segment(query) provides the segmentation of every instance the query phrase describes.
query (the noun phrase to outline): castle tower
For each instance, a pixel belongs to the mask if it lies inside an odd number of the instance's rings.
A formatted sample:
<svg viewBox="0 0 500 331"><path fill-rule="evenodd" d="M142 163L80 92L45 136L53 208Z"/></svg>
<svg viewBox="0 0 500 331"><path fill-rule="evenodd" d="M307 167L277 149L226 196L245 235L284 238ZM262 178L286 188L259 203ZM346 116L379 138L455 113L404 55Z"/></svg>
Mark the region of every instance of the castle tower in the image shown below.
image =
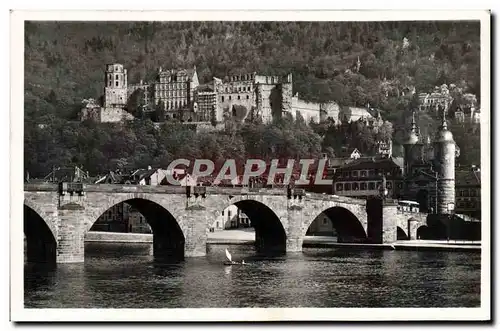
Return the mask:
<svg viewBox="0 0 500 331"><path fill-rule="evenodd" d="M418 130L415 119L415 112L412 112L412 119L410 131L405 139L403 144L404 148L404 167L405 175L410 175L412 167L417 161L421 159L421 144L419 140Z"/></svg>
<svg viewBox="0 0 500 331"><path fill-rule="evenodd" d="M442 111L442 123L437 132L434 143L434 157L437 164L437 168L439 179L437 185L438 192L437 201L437 214L447 214L451 211L449 207L454 207L455 199L455 167L456 145L452 133L448 130L445 115L445 108Z"/></svg>
<svg viewBox="0 0 500 331"><path fill-rule="evenodd" d="M120 64L116 63L114 64L107 64L106 67L105 77L104 100L104 108L122 108L126 105L127 99L127 70Z"/></svg>
<svg viewBox="0 0 500 331"><path fill-rule="evenodd" d="M282 111L287 113L292 114L292 110L293 84L293 80L292 75L290 72L289 74L283 77L282 80L281 86L282 100Z"/></svg>

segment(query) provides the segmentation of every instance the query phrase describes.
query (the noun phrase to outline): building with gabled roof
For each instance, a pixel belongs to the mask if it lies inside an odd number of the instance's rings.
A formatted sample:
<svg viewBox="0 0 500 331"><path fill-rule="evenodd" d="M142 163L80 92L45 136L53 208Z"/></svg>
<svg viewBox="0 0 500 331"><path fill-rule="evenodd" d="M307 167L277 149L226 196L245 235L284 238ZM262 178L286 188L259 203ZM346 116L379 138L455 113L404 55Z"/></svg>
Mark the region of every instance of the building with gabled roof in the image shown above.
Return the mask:
<svg viewBox="0 0 500 331"><path fill-rule="evenodd" d="M455 177L456 183L455 189L456 201L455 212L459 214L464 214L479 219L481 218L481 175L480 168L473 165L472 167L464 169L457 169L455 173L456 179Z"/></svg>
<svg viewBox="0 0 500 331"><path fill-rule="evenodd" d="M403 169L401 159L391 157L387 158L377 157L361 158L352 161L338 168L333 176L333 194L358 198L366 198L379 195L383 177L385 177L389 196L393 198L398 198L402 196L403 186Z"/></svg>

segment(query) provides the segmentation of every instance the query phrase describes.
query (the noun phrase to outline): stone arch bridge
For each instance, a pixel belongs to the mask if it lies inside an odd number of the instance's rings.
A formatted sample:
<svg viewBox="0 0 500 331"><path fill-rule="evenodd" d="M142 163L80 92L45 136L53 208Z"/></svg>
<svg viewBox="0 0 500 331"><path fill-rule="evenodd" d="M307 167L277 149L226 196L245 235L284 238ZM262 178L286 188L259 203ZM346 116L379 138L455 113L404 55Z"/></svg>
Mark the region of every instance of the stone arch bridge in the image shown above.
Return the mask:
<svg viewBox="0 0 500 331"><path fill-rule="evenodd" d="M243 211L251 220L256 232L256 248L262 250L279 250L285 252L301 251L304 237L309 227L316 217L323 213L330 218L341 240L345 242L390 243L397 240L399 230L409 239L415 239L417 228L425 224L427 214L402 214L398 212L396 203L377 199L367 201L321 194L307 193L302 190L199 187L120 185L86 185L79 183L68 183L44 184L24 184L24 230L27 241L27 253L29 261L54 260L59 263L84 261L84 237L96 220L111 207L122 202L127 202L145 216L153 231L153 250L155 257L180 258L206 255L206 246L208 230L222 210L233 204Z"/></svg>

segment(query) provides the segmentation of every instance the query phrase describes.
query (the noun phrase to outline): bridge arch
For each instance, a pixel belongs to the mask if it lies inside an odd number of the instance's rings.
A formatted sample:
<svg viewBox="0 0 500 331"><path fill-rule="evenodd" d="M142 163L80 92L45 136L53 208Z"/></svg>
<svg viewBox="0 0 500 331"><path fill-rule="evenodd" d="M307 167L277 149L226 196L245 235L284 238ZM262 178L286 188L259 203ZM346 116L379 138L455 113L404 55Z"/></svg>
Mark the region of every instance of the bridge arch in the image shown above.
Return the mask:
<svg viewBox="0 0 500 331"><path fill-rule="evenodd" d="M41 216L42 214L26 204L24 204L23 217L23 225L26 243L26 256L25 258L28 262L55 263L57 254L57 243L56 236L53 229L45 219Z"/></svg>
<svg viewBox="0 0 500 331"><path fill-rule="evenodd" d="M417 239L431 239L431 232L429 226L425 225L422 225L417 228L416 233Z"/></svg>
<svg viewBox="0 0 500 331"><path fill-rule="evenodd" d="M34 202L28 199L24 199L24 208L25 212L27 207L37 214L45 223L46 225L50 230L54 238L57 238L57 234L56 225L57 223L55 218L44 213L42 209Z"/></svg>
<svg viewBox="0 0 500 331"><path fill-rule="evenodd" d="M216 215L220 215L221 212L233 204L249 218L251 225L255 230L255 248L260 253L286 253L286 243L287 239L286 226L275 209L270 201L266 201L266 197L258 196L237 196L230 197L221 203L216 204L215 211ZM209 227L215 221L211 218Z"/></svg>
<svg viewBox="0 0 500 331"><path fill-rule="evenodd" d="M101 216L115 206L122 203L128 204L131 208L129 218L135 213L139 213L144 216L144 220L150 225L153 235L153 253L155 257L179 260L184 259L186 237L187 229L183 218L180 211L181 206L185 208L186 205L173 202L167 203L167 201L153 195L143 194L122 194L117 197L108 200L97 208L89 211L89 221L86 225L86 232L88 232Z"/></svg>
<svg viewBox="0 0 500 331"><path fill-rule="evenodd" d="M324 217L330 220L331 223L337 234L337 238L339 242L362 242L366 241L367 237L366 229L361 219L349 209L344 206L337 205L328 207L320 213L315 213L304 225L304 231L303 235L305 235L314 221Z"/></svg>
<svg viewBox="0 0 500 331"><path fill-rule="evenodd" d="M397 240L409 240L409 237L405 230L399 226L397 226Z"/></svg>

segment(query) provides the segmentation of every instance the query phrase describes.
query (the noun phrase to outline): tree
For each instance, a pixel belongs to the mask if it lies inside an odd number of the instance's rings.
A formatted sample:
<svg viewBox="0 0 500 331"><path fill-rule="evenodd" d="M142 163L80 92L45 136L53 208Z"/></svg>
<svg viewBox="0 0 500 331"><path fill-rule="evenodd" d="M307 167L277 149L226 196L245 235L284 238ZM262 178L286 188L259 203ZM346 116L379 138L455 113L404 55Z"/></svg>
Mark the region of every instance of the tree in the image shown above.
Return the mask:
<svg viewBox="0 0 500 331"><path fill-rule="evenodd" d="M212 126L215 127L216 127L217 123L216 113L216 109L215 106L212 106L212 107L210 115L210 121Z"/></svg>
<svg viewBox="0 0 500 331"><path fill-rule="evenodd" d="M154 115L155 117L154 121L159 122L164 122L165 120L165 106L163 100L160 100L156 106Z"/></svg>

